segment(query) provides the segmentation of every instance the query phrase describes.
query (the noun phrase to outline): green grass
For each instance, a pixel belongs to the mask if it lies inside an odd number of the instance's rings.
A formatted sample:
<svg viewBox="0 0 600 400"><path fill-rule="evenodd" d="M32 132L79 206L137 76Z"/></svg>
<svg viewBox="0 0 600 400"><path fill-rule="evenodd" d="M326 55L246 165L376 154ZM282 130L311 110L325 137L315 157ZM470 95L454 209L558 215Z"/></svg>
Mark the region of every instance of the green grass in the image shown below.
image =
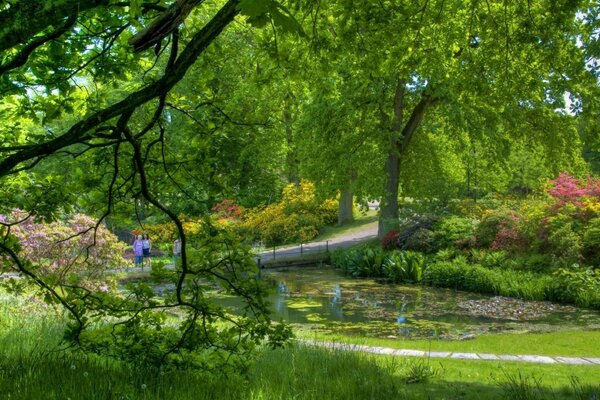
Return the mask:
<svg viewBox="0 0 600 400"><path fill-rule="evenodd" d="M314 266L321 264L329 259L329 253L323 251L318 252L311 252L307 254L301 255L300 254L296 255L288 256L284 255L280 255L275 258L268 258L261 261L261 265L265 268L269 268L274 266L278 267L285 266L292 266L300 264L304 265L308 264Z"/></svg>
<svg viewBox="0 0 600 400"><path fill-rule="evenodd" d="M473 399L481 400L514 398L511 387L525 398L528 392L541 392L545 399L588 399L600 394L600 388L596 387L600 366L533 365L519 363L448 360L441 361L369 355L363 353L299 346L262 353L244 375L215 376L191 371L172 371L157 373L127 367L117 362L96 357L43 351L39 346L22 348L16 338L22 334L12 331L0 349L0 391L6 399L168 399L246 399L250 400L269 399ZM571 383L574 379L578 382L577 388L585 393L578 396ZM537 382L532 389L530 382Z"/></svg>
<svg viewBox="0 0 600 400"><path fill-rule="evenodd" d="M552 365L509 362L394 357L300 345L292 345L284 349L264 350L244 374L211 375L197 371L152 371L92 355L57 350L62 326L54 313L44 309L44 305L31 303L31 299L2 297L0 303L0 398L13 400L64 399L156 400L161 399L193 400L214 399L222 400L321 399L430 399L465 400L510 399L588 400L600 397L600 365ZM462 342L409 341L360 339L361 344L440 350L513 354L517 353L557 355L597 355L600 331L570 331L544 334L489 335Z"/></svg>
<svg viewBox="0 0 600 400"><path fill-rule="evenodd" d="M300 330L296 332L299 337L326 341L403 349L460 352L521 355L535 355L600 358L600 334L600 330L575 330L544 333L526 333L492 334L478 336L474 339L462 341L381 339L338 335L317 334Z"/></svg>
<svg viewBox="0 0 600 400"><path fill-rule="evenodd" d="M117 361L84 354L56 351L61 327L54 316L47 317L37 308L34 314L15 313L14 303L5 303L0 313L0 391L3 399L141 399L146 400L171 399L186 400L221 399L225 400L296 399L466 399L476 400L522 398L589 400L600 395L597 378L600 374L600 365L577 366L532 364L523 363L392 357L298 345L272 351L264 350L249 368L247 374L211 375L195 371L150 371L125 365ZM557 347L556 353L562 353L562 346L588 341L591 350L598 341L598 332L583 331L540 335L538 340L545 343L548 348ZM517 345L517 337L526 339L521 346L530 346L533 335L506 335L513 342L497 339L505 335L497 335L484 346L485 341L472 346L485 337L468 342L447 343L464 352L479 349L495 350L503 348L493 342ZM24 300L17 307L28 306Z"/></svg>
<svg viewBox="0 0 600 400"><path fill-rule="evenodd" d="M377 223L378 216L378 212L374 210L369 210L365 213L356 212L355 219L356 220L351 223L341 226L330 226L324 227L316 238L312 240L313 242L329 240L339 236L360 231L364 229L368 226Z"/></svg>

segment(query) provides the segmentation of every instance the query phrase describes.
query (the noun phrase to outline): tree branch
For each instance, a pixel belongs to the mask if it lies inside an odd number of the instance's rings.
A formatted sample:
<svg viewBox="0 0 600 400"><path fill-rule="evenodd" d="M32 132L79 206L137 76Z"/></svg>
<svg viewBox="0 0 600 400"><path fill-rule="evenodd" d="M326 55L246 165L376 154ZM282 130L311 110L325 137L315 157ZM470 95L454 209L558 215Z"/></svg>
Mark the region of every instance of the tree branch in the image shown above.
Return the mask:
<svg viewBox="0 0 600 400"><path fill-rule="evenodd" d="M32 146L9 156L0 162L0 177L14 172L15 167L21 163L33 158L50 155L63 148L80 142L88 133L93 128L121 115L132 112L140 106L155 98L165 95L183 78L188 70L202 53L218 36L222 31L233 19L239 11L237 7L239 0L229 0L205 26L198 32L194 36L173 65L159 80L129 95L125 99L110 106L73 125L66 133L50 141Z"/></svg>

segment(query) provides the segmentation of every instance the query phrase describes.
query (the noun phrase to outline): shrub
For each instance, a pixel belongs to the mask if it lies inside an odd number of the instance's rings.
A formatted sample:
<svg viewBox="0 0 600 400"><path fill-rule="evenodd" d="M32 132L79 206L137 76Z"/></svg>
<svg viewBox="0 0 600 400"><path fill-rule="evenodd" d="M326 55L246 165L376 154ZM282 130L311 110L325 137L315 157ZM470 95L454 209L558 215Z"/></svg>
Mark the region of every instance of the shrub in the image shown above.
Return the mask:
<svg viewBox="0 0 600 400"><path fill-rule="evenodd" d="M230 199L226 199L216 204L211 208L211 212L219 217L229 219L241 219L243 216L244 209L235 202L235 200Z"/></svg>
<svg viewBox="0 0 600 400"><path fill-rule="evenodd" d="M479 264L487 268L496 268L504 266L504 264L508 257L508 253L505 251L492 251L484 249L472 249L470 252L470 261L475 264Z"/></svg>
<svg viewBox="0 0 600 400"><path fill-rule="evenodd" d="M500 209L492 211L484 217L475 230L476 242L478 246L482 247L491 248L495 250L514 250L526 247L526 240L519 231L520 216L516 212L507 208L500 208Z"/></svg>
<svg viewBox="0 0 600 400"><path fill-rule="evenodd" d="M416 229L411 234L404 239L403 243L400 247L403 249L417 251L426 253L430 253L438 249L436 245L434 237L435 235L433 231L425 228L420 227Z"/></svg>
<svg viewBox="0 0 600 400"><path fill-rule="evenodd" d="M331 261L334 266L341 269L346 273L354 277L377 277L382 276L382 265L384 257L383 252L379 247L359 246L348 250L340 249L333 252L331 257Z"/></svg>
<svg viewBox="0 0 600 400"><path fill-rule="evenodd" d="M443 219L440 223L435 232L435 238L438 243L438 246L442 248L447 247L469 247L470 244L475 231L476 221L470 218L455 216L451 216Z"/></svg>
<svg viewBox="0 0 600 400"><path fill-rule="evenodd" d="M407 251L394 251L386 256L383 262L382 269L383 276L385 280L391 283L399 283L403 282L414 283L420 283L422 279L422 274L426 267L426 261L424 256L419 253Z"/></svg>
<svg viewBox="0 0 600 400"><path fill-rule="evenodd" d="M318 210L318 216L321 222L327 225L336 224L338 220L338 201L334 199L328 199L319 205Z"/></svg>
<svg viewBox="0 0 600 400"><path fill-rule="evenodd" d="M433 229L438 221L437 217L426 214L424 215L412 215L404 219L399 228L398 241L398 248L405 250L410 250L426 252L432 252L438 249L435 244Z"/></svg>
<svg viewBox="0 0 600 400"><path fill-rule="evenodd" d="M162 223L158 224L144 225L143 228L138 228L132 231L132 234L135 235L144 233L148 234L154 244L162 243L170 245L178 236L177 227L172 221ZM191 219L185 215L180 215L179 218L181 220L184 230L190 239L199 235L203 229L204 221L196 219Z"/></svg>
<svg viewBox="0 0 600 400"><path fill-rule="evenodd" d="M590 264L595 265L600 267L600 218L595 218L589 223L583 236L582 247L582 253L586 261Z"/></svg>
<svg viewBox="0 0 600 400"><path fill-rule="evenodd" d="M381 245L383 249L388 250L392 250L398 248L398 244L399 232L398 230L392 230L386 234L381 240Z"/></svg>
<svg viewBox="0 0 600 400"><path fill-rule="evenodd" d="M569 268L561 268L555 273L551 292L549 296L550 300L576 304L580 306L587 307L600 308L600 270L591 268L585 268L575 264Z"/></svg>
<svg viewBox="0 0 600 400"><path fill-rule="evenodd" d="M332 212L335 201L327 200L323 204L319 204L315 196L315 189L313 184L303 180L299 185L289 184L283 191L283 197L281 202L272 204L263 208L252 209L245 212L245 219L240 228L241 234L255 241L262 241L268 246L290 243L306 242L314 238L318 233L318 228L324 224L337 218Z"/></svg>
<svg viewBox="0 0 600 400"><path fill-rule="evenodd" d="M438 261L429 265L423 276L423 282L424 282L432 286L459 289L464 287L464 273L469 266L466 259L462 255L452 260L446 261Z"/></svg>
<svg viewBox="0 0 600 400"><path fill-rule="evenodd" d="M55 284L64 284L71 273L86 272L86 278L90 283L84 285L89 288L97 286L93 281L100 278L107 269L126 266L128 262L122 257L128 246L120 241L100 223L97 227L97 222L89 216L77 214L67 220L48 223L42 223L20 211L16 210L9 216L0 216L2 222L17 223L10 228L10 232L19 242L20 248L19 255L32 262L31 268L41 275L51 275L55 277Z"/></svg>

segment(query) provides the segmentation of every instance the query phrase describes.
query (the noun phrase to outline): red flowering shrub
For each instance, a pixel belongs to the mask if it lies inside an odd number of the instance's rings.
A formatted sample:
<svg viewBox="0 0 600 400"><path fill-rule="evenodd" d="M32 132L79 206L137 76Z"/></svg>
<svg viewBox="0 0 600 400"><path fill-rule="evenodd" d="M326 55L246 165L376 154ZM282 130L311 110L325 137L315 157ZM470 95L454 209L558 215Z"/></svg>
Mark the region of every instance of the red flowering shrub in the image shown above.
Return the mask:
<svg viewBox="0 0 600 400"><path fill-rule="evenodd" d="M235 200L230 199L226 199L214 205L211 209L212 213L222 218L231 219L241 219L243 216L243 208L236 203Z"/></svg>
<svg viewBox="0 0 600 400"><path fill-rule="evenodd" d="M389 232L381 239L381 244L382 248L386 250L390 250L399 248L398 243L399 235L399 231L397 230L393 230Z"/></svg>

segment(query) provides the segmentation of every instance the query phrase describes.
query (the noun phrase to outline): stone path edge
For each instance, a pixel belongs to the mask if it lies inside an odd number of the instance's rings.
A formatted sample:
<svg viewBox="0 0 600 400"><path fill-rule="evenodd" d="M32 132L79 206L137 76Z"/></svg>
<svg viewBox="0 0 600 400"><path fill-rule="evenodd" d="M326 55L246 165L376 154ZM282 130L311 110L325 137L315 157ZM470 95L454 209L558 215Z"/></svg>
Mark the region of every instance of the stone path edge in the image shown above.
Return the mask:
<svg viewBox="0 0 600 400"><path fill-rule="evenodd" d="M416 357L443 358L451 359L468 360L495 361L509 361L544 364L592 365L600 365L600 358L580 357L547 356L535 355L512 355L456 352L436 351L429 351L391 348L340 343L336 342L328 342L312 340L298 340L298 343L314 346L340 350L355 351L359 351L374 354L397 356Z"/></svg>

